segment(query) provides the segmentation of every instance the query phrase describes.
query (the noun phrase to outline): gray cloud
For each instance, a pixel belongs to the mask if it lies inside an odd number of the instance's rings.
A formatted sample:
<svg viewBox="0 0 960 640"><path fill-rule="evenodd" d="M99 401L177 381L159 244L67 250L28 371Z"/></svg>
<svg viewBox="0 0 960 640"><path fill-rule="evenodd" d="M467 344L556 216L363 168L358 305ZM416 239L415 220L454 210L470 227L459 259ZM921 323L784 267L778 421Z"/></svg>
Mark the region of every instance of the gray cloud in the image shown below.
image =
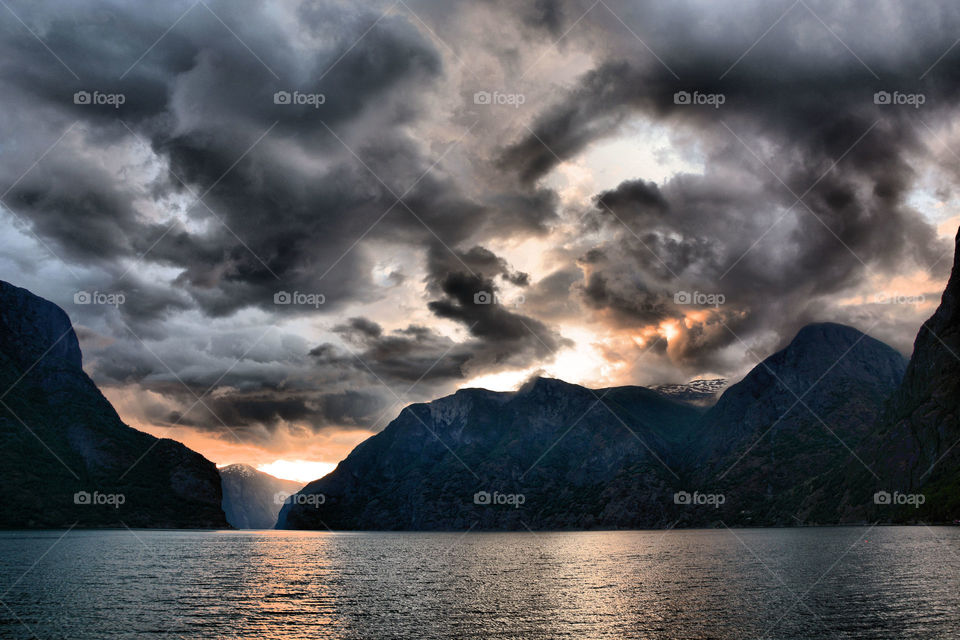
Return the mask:
<svg viewBox="0 0 960 640"><path fill-rule="evenodd" d="M69 303L70 289L124 291L129 303L112 310L64 305L85 329L89 366L99 383L153 393L169 402L143 400L145 419L223 432L221 420L253 440L279 428L369 425L396 400L376 379L402 392L419 380L412 401L447 392L477 374L543 365L569 343L554 324L598 320L605 329L628 331L683 317L692 309L673 297L681 291L723 294L726 303L705 312L650 352L685 374L737 371L739 338L772 349L808 320L839 320L877 329L903 349L915 329L916 314L838 303L850 290L920 268L942 279L949 262L936 262L948 248L918 209L917 193L934 181L940 197L950 197L951 180L931 177L930 135L952 121L958 96L957 49L932 65L954 43L960 10L944 2L909 8L889 2L869 16L854 6L808 2L836 36L800 4L763 35L790 5L563 1L454 3L441 9L427 0L410 0L413 12L383 2L361 8L335 1L278 6L242 0L193 6L189 1L142 6L120 2L78 4L11 2L11 7L45 43L13 19L0 24L1 175L7 208L21 221L18 234L39 237L58 257L23 257L18 243L5 263L39 282L26 265L40 264L50 297ZM637 174L571 206L552 185L552 172L639 120L666 133L672 144L695 155L704 170L657 179ZM545 274L515 269L498 249L534 237L554 246ZM375 307L388 288L402 290L417 320L399 324ZM472 104L473 91L523 92L522 109ZM873 104L876 90L923 93L923 107ZM324 339L296 337L285 328L245 354L266 326L278 322L323 333ZM275 104L277 90L324 94L321 107ZM123 106L74 104L76 91L124 94ZM322 306L273 304L277 291L323 294ZM724 94L721 107L675 103L677 91ZM390 245L405 262L377 281L381 247ZM207 405L184 411L213 384ZM485 293L501 298L495 304L474 298Z"/></svg>
<svg viewBox="0 0 960 640"><path fill-rule="evenodd" d="M956 66L946 61L924 70L950 47L954 38L940 23L947 14L956 21L956 11L911 14L907 32L897 32L869 19L860 24L851 9L815 4L812 8L829 19L839 20L858 45L859 61L804 9L790 13L779 27L734 65L749 44L700 32L709 21L670 22L675 29L651 35L650 46L663 54L664 61L624 55L636 42L610 36L605 58L535 120L529 133L504 148L499 160L503 170L517 172L531 185L596 141L615 135L630 118L647 118L694 137L706 159L703 175L678 175L657 186L640 176L596 195L594 211L584 219L584 229L605 229L611 234L583 257L590 268L580 290L588 307L610 311L609 317L624 326L641 325L684 315L690 308L672 303L677 291L721 292L729 305L711 321L695 324L674 342L673 356L691 372L717 364L713 354L736 340L728 328L744 339L773 328L786 341L803 322L822 318L823 298L862 284L871 276L890 277L912 269L931 270L934 277L944 277L946 266L937 260L949 247L914 207L910 197L922 170L927 125L953 116L958 90ZM924 94L923 108L873 103L875 91ZM721 108L675 101L676 92L723 95ZM629 15L665 18L663 9L614 6ZM762 31L766 14L784 11L771 8L746 21ZM607 29L590 14L587 29ZM902 55L891 60L891 47Z"/></svg>

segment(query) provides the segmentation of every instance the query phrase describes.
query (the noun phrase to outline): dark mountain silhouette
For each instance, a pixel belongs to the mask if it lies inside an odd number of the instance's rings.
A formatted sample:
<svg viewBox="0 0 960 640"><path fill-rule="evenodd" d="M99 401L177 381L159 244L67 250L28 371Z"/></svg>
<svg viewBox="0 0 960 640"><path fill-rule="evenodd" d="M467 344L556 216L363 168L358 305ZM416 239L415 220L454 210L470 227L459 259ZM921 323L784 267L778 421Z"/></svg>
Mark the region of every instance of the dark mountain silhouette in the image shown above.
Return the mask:
<svg viewBox="0 0 960 640"><path fill-rule="evenodd" d="M960 518L960 232L958 232L952 272L937 311L922 325L914 344L914 350L902 384L890 401L879 437L882 445L875 457L877 464L882 466L886 486L880 485L881 491L924 494L924 502L918 509L908 505L898 510L898 519L948 521Z"/></svg>
<svg viewBox="0 0 960 640"><path fill-rule="evenodd" d="M0 468L0 492L3 496L0 528L50 528L80 526L192 528L220 528L228 526L220 505L222 497L219 475L213 463L176 441L156 438L125 425L82 368L82 360L77 337L65 312L54 304L0 280Z"/></svg>
<svg viewBox="0 0 960 640"><path fill-rule="evenodd" d="M277 528L390 529L493 529L630 527L669 524L666 500L672 490L674 454L696 425L702 410L638 386L594 390L539 377L514 394L468 388L434 402L410 405L380 433L361 443L333 472L302 489L304 495L322 495L324 500L283 506Z"/></svg>
<svg viewBox="0 0 960 640"><path fill-rule="evenodd" d="M232 464L219 469L223 488L223 509L229 524L238 529L271 529L275 526L280 509L286 497L296 493L305 483L281 479L265 473L245 464Z"/></svg>
<svg viewBox="0 0 960 640"><path fill-rule="evenodd" d="M823 495L822 484L834 481L825 471L849 466L876 424L884 402L901 381L907 361L894 349L854 329L833 323L806 326L786 348L766 359L707 410L639 386L595 391L541 377L514 394L471 389L425 404L410 406L381 433L360 444L331 474L304 487L303 494L323 495L323 500L283 507L278 523L281 528L379 529L552 529L699 526L715 524L793 524L799 521L838 521L836 499ZM475 492L488 492L491 504L475 504ZM723 495L720 504L695 503L717 495ZM509 502L512 495L522 495L523 504Z"/></svg>
<svg viewBox="0 0 960 640"><path fill-rule="evenodd" d="M708 390L673 384L655 389L625 387L595 390L539 377L511 394L469 388L435 401L408 406L383 431L358 445L332 473L307 485L279 511L277 528L428 530L500 530L816 524L870 522L953 521L960 514L960 234L957 258L939 309L920 329L909 365L897 351L851 327L830 323L805 326L785 348L767 358L713 403ZM4 516L10 522L51 527L95 513L66 499L79 487L109 486L109 472L134 461L131 446L155 440L124 425L82 371L76 340L62 311L20 289L4 285L0 349L0 382L13 389L2 398L6 495L17 496ZM164 516L146 519L173 523L186 499L209 510L209 497L220 489L209 482L209 462L178 444L160 440L127 480L128 495L143 501L139 488L151 482ZM238 481L239 491L224 500L239 526L256 526L246 505L268 508ZM83 474L81 484L70 478L66 466ZM39 495L51 503L39 508L31 497ZM913 503L896 503L896 495L912 497ZM16 417L35 428L36 438Z"/></svg>
<svg viewBox="0 0 960 640"><path fill-rule="evenodd" d="M897 388L904 375L906 360L899 352L851 327L830 323L806 325L786 348L763 361L740 382L728 389L705 417L690 446L696 460L698 483L708 483L726 496L730 523L784 525L803 523L838 521L836 496L824 489L834 484L830 472L859 464L856 459L867 454L866 444L874 433L885 399Z"/></svg>

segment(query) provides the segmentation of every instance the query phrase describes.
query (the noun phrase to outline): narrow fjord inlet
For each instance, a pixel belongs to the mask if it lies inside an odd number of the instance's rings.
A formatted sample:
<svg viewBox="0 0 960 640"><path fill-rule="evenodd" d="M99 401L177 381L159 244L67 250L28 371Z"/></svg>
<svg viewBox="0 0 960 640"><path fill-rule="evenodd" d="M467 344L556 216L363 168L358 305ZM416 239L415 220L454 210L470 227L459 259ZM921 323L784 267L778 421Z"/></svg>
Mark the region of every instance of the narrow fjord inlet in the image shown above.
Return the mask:
<svg viewBox="0 0 960 640"><path fill-rule="evenodd" d="M174 0L169 2L0 0L0 585L0 639L414 639L913 640L960 637L960 49L960 8L942 0L924 2L565 0L438 2L431 0Z"/></svg>

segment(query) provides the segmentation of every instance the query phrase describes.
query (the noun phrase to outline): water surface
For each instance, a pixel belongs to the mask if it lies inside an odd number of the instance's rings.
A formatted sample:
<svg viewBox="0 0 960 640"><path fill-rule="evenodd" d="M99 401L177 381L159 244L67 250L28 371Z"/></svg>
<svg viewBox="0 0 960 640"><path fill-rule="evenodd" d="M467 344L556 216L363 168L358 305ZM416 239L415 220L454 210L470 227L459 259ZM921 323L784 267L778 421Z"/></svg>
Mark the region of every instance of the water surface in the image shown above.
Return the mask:
<svg viewBox="0 0 960 640"><path fill-rule="evenodd" d="M373 638L530 638L668 638L960 638L960 527L837 528L560 533L384 533L127 531L0 532L0 638Z"/></svg>

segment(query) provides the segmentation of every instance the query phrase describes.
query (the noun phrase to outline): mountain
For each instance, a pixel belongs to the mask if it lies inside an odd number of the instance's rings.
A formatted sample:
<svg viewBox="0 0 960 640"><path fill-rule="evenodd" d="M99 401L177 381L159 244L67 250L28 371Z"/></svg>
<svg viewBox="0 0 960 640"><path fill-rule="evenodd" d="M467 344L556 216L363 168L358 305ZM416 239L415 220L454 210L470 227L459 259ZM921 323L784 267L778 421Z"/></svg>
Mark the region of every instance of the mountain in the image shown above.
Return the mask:
<svg viewBox="0 0 960 640"><path fill-rule="evenodd" d="M839 518L834 497L832 471L859 464L857 457L866 457L886 400L900 385L906 366L906 359L891 347L851 327L830 323L804 326L787 347L764 360L740 382L730 387L706 414L693 438L692 452L697 463L696 484L703 483L726 495L727 524L789 525L799 523L836 522Z"/></svg>
<svg viewBox="0 0 960 640"><path fill-rule="evenodd" d="M83 370L78 339L64 310L22 288L0 281L0 469L0 492L3 496L0 528L53 528L77 526L192 528L222 528L228 526L220 505L222 499L220 479L215 466L201 455L172 440L156 438L126 425Z"/></svg>
<svg viewBox="0 0 960 640"><path fill-rule="evenodd" d="M902 384L890 401L880 438L883 445L876 457L883 483L881 489L889 492L898 491L904 494L923 493L925 502L917 509L907 505L897 514L902 518L942 521L951 521L960 517L960 232L958 232L952 272L937 311L922 326L915 340L913 353Z"/></svg>
<svg viewBox="0 0 960 640"><path fill-rule="evenodd" d="M391 529L538 529L815 524L870 522L950 522L960 517L960 233L953 270L937 312L920 328L909 363L896 350L853 328L833 323L809 324L783 349L767 358L709 407L710 384L662 386L654 390L628 386L596 391L554 380L538 379L514 394L467 389L430 403L409 406L384 431L360 444L331 474L304 487L298 504L284 505L278 520L278 528Z"/></svg>
<svg viewBox="0 0 960 640"><path fill-rule="evenodd" d="M229 524L238 529L271 529L275 526L280 509L286 498L300 490L305 483L277 478L244 464L233 464L219 468L223 489L223 509Z"/></svg>
<svg viewBox="0 0 960 640"><path fill-rule="evenodd" d="M537 378L513 394L468 388L429 403L409 405L383 431L360 444L330 474L304 487L296 504L283 505L277 528L430 530L615 528L665 526L670 522L676 454L699 420L702 410L643 387L627 387L593 390L552 379Z"/></svg>
<svg viewBox="0 0 960 640"><path fill-rule="evenodd" d="M850 327L827 323L807 326L784 349L767 358L709 408L690 402L686 389L628 387L594 390L540 377L513 394L469 388L429 403L408 406L385 430L360 444L331 474L304 487L299 503L282 507L277 528L386 529L517 529L648 528L729 524L787 524L838 521L837 502L828 491L837 480L829 470L849 468L857 451L866 451L886 399L900 385L907 361L890 347Z"/></svg>
<svg viewBox="0 0 960 640"><path fill-rule="evenodd" d="M722 391L728 386L728 380L719 378L717 379L707 379L693 380L683 384L664 384L651 387L652 389L677 400L703 406L713 405L718 399Z"/></svg>

